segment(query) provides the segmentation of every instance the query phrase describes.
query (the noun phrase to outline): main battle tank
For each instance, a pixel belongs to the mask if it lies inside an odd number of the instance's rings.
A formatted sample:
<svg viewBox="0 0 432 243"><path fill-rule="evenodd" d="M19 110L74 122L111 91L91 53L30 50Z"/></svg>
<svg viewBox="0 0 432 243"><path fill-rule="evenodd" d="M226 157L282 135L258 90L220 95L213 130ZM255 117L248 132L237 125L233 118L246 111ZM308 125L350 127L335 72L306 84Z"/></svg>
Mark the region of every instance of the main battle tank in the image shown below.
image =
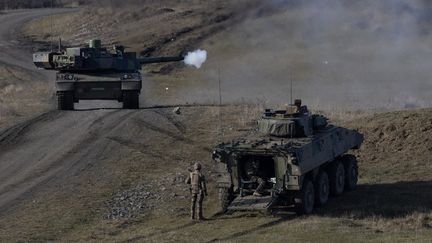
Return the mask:
<svg viewBox="0 0 432 243"><path fill-rule="evenodd" d="M326 203L330 195L340 195L345 191L354 190L357 184L358 176L358 168L355 156L346 153L352 149L358 149L363 141L363 135L354 130L328 124L327 118L321 115L310 114L306 106L301 106L301 101L297 100L296 105L292 105L283 110L266 110L258 121L256 130L247 136L228 143L218 144L213 153L213 158L216 163L218 181L220 205L222 211L231 210L270 210L274 205L294 206L299 214L310 214L315 207ZM262 190L257 194L257 187Z"/></svg>
<svg viewBox="0 0 432 243"><path fill-rule="evenodd" d="M142 81L140 71L142 64L183 61L184 57L180 56L168 57L151 57L141 58L134 52L125 52L123 46L115 46L111 49L103 48L100 40L91 40L87 47L68 48L64 51L52 52L38 52L33 54L33 61L36 67L51 70L57 70L56 79L56 84L59 110L74 110L74 104L82 100L116 100L123 103L123 108L128 109L135 109L139 108L139 96L142 86Z"/></svg>

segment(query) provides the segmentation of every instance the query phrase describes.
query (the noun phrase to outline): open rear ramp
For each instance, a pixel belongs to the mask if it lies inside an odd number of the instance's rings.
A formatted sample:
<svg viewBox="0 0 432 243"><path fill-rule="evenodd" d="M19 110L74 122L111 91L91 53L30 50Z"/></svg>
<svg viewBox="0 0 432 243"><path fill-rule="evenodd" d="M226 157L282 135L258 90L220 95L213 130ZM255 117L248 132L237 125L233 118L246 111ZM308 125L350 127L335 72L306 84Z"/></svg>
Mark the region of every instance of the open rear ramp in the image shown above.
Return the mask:
<svg viewBox="0 0 432 243"><path fill-rule="evenodd" d="M242 196L244 197L239 196L234 199L228 208L229 211L266 211L270 209L275 203L277 200L277 198L270 196L266 196L258 197L251 195L247 195L249 196Z"/></svg>

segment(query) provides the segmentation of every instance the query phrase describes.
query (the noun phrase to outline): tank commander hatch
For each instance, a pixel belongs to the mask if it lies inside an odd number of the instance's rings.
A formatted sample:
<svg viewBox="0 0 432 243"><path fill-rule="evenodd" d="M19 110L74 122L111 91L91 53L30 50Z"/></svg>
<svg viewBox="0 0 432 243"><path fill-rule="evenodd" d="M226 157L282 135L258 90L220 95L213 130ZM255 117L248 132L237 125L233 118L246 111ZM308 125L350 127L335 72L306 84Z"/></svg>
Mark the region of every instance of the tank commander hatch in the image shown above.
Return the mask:
<svg viewBox="0 0 432 243"><path fill-rule="evenodd" d="M197 207L198 215L198 219L201 220L206 220L203 216L202 204L204 199L207 195L206 181L204 176L201 172L201 164L197 162L197 163L194 164L194 170L190 173L188 178L186 181L187 184L190 184L191 200L191 220L195 220L196 218L196 209Z"/></svg>
<svg viewBox="0 0 432 243"><path fill-rule="evenodd" d="M309 112L307 106L302 106L302 100L300 99L295 99L294 104L294 105L297 109L297 111L295 112L302 114L308 114Z"/></svg>

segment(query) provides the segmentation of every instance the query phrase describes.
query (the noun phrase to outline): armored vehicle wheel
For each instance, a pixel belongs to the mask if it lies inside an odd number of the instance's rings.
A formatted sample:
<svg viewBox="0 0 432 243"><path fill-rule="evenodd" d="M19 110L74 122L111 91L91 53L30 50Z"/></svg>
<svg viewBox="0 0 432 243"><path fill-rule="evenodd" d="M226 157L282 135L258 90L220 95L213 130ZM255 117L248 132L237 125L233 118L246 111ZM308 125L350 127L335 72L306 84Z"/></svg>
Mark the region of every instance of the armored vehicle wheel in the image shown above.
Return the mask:
<svg viewBox="0 0 432 243"><path fill-rule="evenodd" d="M123 91L123 108L126 109L138 109L139 107L139 92L137 91Z"/></svg>
<svg viewBox="0 0 432 243"><path fill-rule="evenodd" d="M345 184L345 171L344 164L337 160L333 162L331 163L333 163L330 168L329 172L330 178L330 193L335 196L342 194L344 190Z"/></svg>
<svg viewBox="0 0 432 243"><path fill-rule="evenodd" d="M227 211L228 207L231 202L233 198L233 193L232 188L228 188L222 187L224 188L219 188L219 206L222 213L223 211L223 213Z"/></svg>
<svg viewBox="0 0 432 243"><path fill-rule="evenodd" d="M327 172L323 171L321 171L317 177L315 184L315 197L317 205L323 205L327 203L329 197L330 191L330 187L329 178Z"/></svg>
<svg viewBox="0 0 432 243"><path fill-rule="evenodd" d="M61 92L57 92L58 106L58 110L74 110L74 101L73 92L67 91L59 91Z"/></svg>
<svg viewBox="0 0 432 243"><path fill-rule="evenodd" d="M303 183L303 188L295 198L295 206L297 214L308 214L312 213L314 207L315 197L315 192L313 183L308 179L304 179L306 180Z"/></svg>
<svg viewBox="0 0 432 243"><path fill-rule="evenodd" d="M357 185L358 179L358 167L356 157L352 155L346 155L343 157L343 161L345 169L345 190L348 191L355 190Z"/></svg>

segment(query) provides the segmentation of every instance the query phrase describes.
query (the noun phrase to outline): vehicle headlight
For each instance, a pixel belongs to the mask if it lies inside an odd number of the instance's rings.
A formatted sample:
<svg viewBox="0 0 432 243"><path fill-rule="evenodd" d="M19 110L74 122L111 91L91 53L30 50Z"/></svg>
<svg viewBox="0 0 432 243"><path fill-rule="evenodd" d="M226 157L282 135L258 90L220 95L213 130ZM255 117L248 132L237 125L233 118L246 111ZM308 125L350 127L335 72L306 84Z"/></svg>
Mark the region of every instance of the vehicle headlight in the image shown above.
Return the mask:
<svg viewBox="0 0 432 243"><path fill-rule="evenodd" d="M130 74L124 74L123 77L123 79L131 79L134 77Z"/></svg>

